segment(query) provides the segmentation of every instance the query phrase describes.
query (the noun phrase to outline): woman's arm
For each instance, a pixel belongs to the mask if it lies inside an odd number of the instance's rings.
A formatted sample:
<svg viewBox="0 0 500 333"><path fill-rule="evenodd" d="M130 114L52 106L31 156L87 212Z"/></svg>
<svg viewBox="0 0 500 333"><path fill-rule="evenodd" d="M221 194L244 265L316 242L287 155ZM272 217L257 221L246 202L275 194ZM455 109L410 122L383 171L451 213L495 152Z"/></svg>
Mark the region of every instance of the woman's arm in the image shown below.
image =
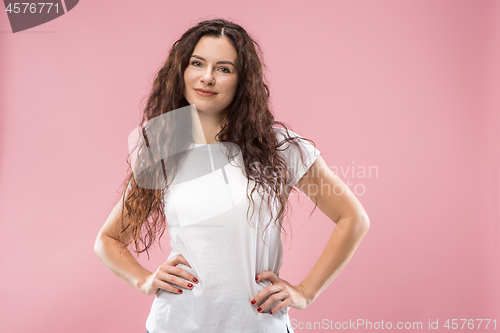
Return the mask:
<svg viewBox="0 0 500 333"><path fill-rule="evenodd" d="M312 182L310 182L307 174L298 182L297 187L313 201L317 200L317 207L333 221L337 224L320 257L311 270L298 286L292 286L269 271L263 272L257 275L257 279L269 279L274 285L265 288L252 300L252 304L258 303L262 299L269 295L269 299L260 306L260 312L275 302L281 300L282 302L273 309L271 313L275 313L286 307L291 306L298 309L303 309L313 302L319 295L335 278L347 264L369 228L370 223L367 214L359 201L344 182L330 170L320 155L308 170L312 177Z"/></svg>
<svg viewBox="0 0 500 333"><path fill-rule="evenodd" d="M312 200L317 199L318 208L333 221L336 225L320 257L309 273L299 285L303 288L308 305L317 298L320 293L332 282L348 263L369 228L370 222L367 214L359 201L344 182L330 170L320 155L308 171L312 173L312 185L307 176L302 178L296 186Z"/></svg>
<svg viewBox="0 0 500 333"><path fill-rule="evenodd" d="M113 209L97 236L94 246L94 250L99 259L103 262L110 271L129 285L139 290L143 282L146 278L151 273L138 263L126 246L118 240L118 236L121 230L122 199L120 199ZM129 220L125 217L124 222L125 226L129 224ZM130 241L130 236L127 232L125 241Z"/></svg>
<svg viewBox="0 0 500 333"><path fill-rule="evenodd" d="M156 272L152 273L139 264L132 254L125 245L118 240L118 236L121 230L122 200L121 198L110 214L100 231L96 239L94 246L94 251L99 258L106 266L111 271L118 277L129 285L148 295L153 295L157 293L160 288L178 294L182 293L182 290L171 285L171 283L192 290L193 286L189 281L197 283L197 279L188 272L180 268L175 266L181 263L190 267L182 255L177 256L172 258L158 268ZM126 216L123 223L125 227L131 222ZM131 237L130 234L126 234L125 242L129 241ZM127 211L125 207L123 215L127 216ZM180 279L181 276L188 281Z"/></svg>

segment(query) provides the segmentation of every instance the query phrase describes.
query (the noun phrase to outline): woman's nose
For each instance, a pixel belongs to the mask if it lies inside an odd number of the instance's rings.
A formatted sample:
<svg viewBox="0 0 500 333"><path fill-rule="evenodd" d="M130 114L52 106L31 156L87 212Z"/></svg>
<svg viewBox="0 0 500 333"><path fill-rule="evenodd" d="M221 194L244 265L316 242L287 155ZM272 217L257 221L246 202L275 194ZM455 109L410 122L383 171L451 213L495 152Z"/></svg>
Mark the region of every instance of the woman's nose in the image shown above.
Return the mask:
<svg viewBox="0 0 500 333"><path fill-rule="evenodd" d="M212 69L207 67L205 71L200 78L203 83L208 84L214 84L214 78L212 73Z"/></svg>

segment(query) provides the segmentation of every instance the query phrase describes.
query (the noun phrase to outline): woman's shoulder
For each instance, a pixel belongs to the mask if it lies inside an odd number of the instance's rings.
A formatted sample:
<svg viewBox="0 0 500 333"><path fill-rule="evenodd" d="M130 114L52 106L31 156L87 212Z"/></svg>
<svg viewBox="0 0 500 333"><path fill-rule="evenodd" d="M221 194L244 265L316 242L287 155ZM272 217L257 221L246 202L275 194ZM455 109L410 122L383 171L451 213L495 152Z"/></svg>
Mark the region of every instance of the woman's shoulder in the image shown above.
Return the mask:
<svg viewBox="0 0 500 333"><path fill-rule="evenodd" d="M292 137L299 137L301 136L291 130L276 126L273 126L274 131L275 131L278 142L280 142L284 141L285 138L289 136Z"/></svg>
<svg viewBox="0 0 500 333"><path fill-rule="evenodd" d="M294 151L299 148L309 153L318 154L321 152L316 148L315 144L312 144L313 141L308 139L289 129L286 129L281 127L273 126L273 128L276 132L276 134L279 150L285 150L283 151L294 150ZM288 137L293 139L287 139Z"/></svg>

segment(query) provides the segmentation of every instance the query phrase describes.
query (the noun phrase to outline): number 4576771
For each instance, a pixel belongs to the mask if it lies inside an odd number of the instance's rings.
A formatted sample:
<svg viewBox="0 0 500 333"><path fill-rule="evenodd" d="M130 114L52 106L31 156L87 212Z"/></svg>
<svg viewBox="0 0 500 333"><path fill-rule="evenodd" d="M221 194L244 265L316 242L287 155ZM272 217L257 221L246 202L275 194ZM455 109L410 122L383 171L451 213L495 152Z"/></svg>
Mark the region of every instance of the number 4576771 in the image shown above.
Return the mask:
<svg viewBox="0 0 500 333"><path fill-rule="evenodd" d="M37 3L8 3L10 4L6 7L6 11L10 14L11 13L20 13L22 9L21 7L24 6L22 13L26 13L28 9L28 12L34 14L38 13L42 13L44 6L47 5L47 13L49 13L53 6L58 14L58 7L59 3L53 4L55 3L38 3L38 5L41 5L40 9L37 13Z"/></svg>
<svg viewBox="0 0 500 333"><path fill-rule="evenodd" d="M449 329L487 329L491 322L492 325L493 323L494 329L496 329L496 319L493 320L489 319L451 319L451 323L450 324L450 319L448 319L443 326Z"/></svg>

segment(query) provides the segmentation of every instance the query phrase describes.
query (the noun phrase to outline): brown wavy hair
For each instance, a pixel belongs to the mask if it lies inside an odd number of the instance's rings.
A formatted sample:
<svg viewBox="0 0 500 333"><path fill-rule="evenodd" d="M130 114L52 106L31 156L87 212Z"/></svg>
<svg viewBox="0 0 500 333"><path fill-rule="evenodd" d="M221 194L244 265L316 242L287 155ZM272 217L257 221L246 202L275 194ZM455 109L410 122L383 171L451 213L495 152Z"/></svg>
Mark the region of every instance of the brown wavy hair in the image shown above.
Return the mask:
<svg viewBox="0 0 500 333"><path fill-rule="evenodd" d="M183 75L195 47L202 36L210 36L220 38L224 36L231 42L237 52L237 66L239 78L235 96L221 125L221 131L214 137L217 141L234 143L241 149L248 185L253 181L254 185L249 197L255 210L255 203L252 196L257 189L263 189L266 193L268 208L277 205L277 215L270 209L271 219L266 228L272 223L277 224L284 232L282 220L291 207L288 201L290 190L297 191L290 184L291 176L284 157L280 152L288 142L299 147L298 138L289 134L287 126L282 122L276 121L269 107L270 92L263 71L264 65L260 47L241 26L223 19L214 19L201 22L185 32L171 47L167 59L161 69L154 75L154 82L142 116L141 124L166 113L189 105L184 96L185 85ZM138 186L128 155L127 162L129 166L126 178L121 187L123 206L126 207L130 224L125 227L122 220L122 228L119 239L128 228L132 237L124 243L127 247L133 241L137 255L146 251L149 259L148 250L158 237L158 243L166 228L163 201L164 195L168 188L166 184L155 189ZM277 131L272 127L281 127L284 139L278 142ZM162 175L166 180L165 166L162 161ZM303 163L302 149L298 149ZM304 139L315 145L312 140Z"/></svg>

